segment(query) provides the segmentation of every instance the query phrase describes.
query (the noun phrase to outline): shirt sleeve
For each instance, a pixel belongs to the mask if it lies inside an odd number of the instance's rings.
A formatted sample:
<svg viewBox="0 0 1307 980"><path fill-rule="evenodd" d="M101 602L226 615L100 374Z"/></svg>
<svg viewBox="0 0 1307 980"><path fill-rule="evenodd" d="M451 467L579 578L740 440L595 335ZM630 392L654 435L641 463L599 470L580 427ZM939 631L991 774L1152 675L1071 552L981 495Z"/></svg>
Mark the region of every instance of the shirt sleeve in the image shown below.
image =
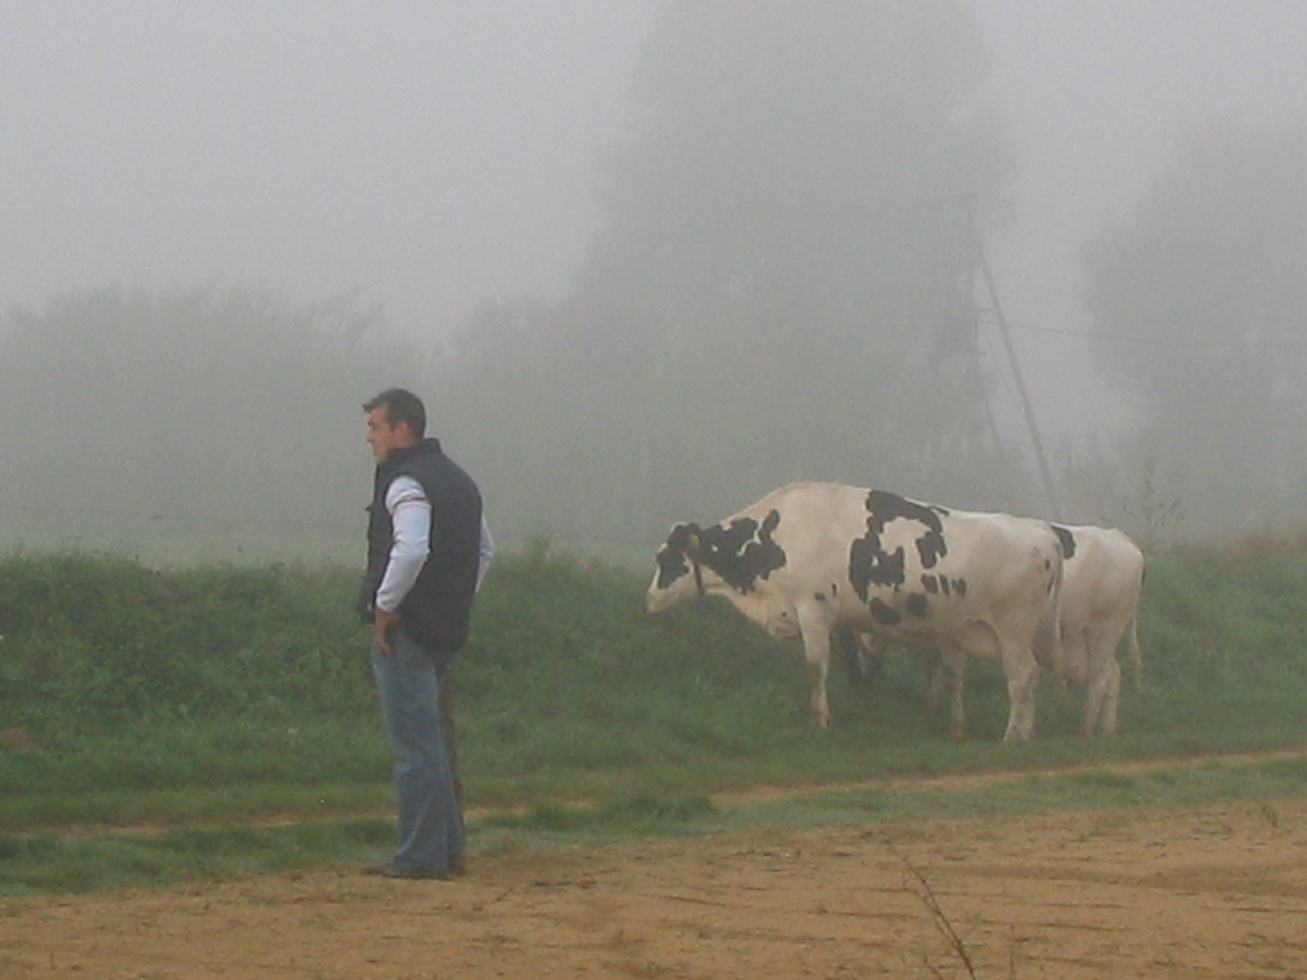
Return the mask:
<svg viewBox="0 0 1307 980"><path fill-rule="evenodd" d="M400 476L393 481L387 491L385 505L392 521L393 541L386 569L376 594L375 607L384 612L393 612L399 606L414 584L430 552L430 531L431 507L419 483L411 477Z"/></svg>
<svg viewBox="0 0 1307 980"><path fill-rule="evenodd" d="M479 560L476 585L478 590L495 555L495 546L489 525L483 513L480 528L480 541Z"/></svg>

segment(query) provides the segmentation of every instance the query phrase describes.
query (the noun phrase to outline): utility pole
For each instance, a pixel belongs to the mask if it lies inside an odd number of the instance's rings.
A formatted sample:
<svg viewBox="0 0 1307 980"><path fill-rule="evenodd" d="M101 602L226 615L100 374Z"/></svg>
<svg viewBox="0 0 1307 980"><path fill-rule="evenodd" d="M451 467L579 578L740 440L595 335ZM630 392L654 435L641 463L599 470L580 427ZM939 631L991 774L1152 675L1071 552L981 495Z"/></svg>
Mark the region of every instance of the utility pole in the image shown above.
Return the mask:
<svg viewBox="0 0 1307 980"><path fill-rule="evenodd" d="M1063 520L1059 499L1055 489L1033 408L1011 337L1009 326L1003 312L997 293L992 272L986 256L983 239L975 226L973 214L973 232L976 245L978 263L984 285L1003 340L1008 360L1019 396L1024 417L1053 520Z"/></svg>

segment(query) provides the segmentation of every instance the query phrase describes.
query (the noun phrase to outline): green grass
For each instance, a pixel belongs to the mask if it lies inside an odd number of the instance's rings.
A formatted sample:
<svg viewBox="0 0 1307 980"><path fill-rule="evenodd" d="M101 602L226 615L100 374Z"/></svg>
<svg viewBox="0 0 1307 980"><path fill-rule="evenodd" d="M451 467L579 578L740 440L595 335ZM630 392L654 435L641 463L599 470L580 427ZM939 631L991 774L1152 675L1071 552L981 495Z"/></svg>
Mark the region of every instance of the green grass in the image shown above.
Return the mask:
<svg viewBox="0 0 1307 980"><path fill-rule="evenodd" d="M1281 759L1234 766L1168 767L1140 773L1088 772L1021 776L978 789L899 791L871 788L829 790L768 803L717 806L703 793L619 794L592 805L541 801L519 811L479 814L469 824L469 848L475 854L508 853L527 848L556 848L579 842L620 842L650 837L741 832L763 828L808 828L838 825L866 827L939 818L957 818L1088 809L1189 807L1238 799L1255 799L1272 815L1276 800L1302 796L1307 779L1307 759ZM139 884L166 885L199 879L285 871L328 865L356 865L384 857L392 842L393 826L388 818L301 819L284 825L185 826L155 831L108 832L86 836L45 833L0 836L0 896L90 891Z"/></svg>
<svg viewBox="0 0 1307 980"><path fill-rule="evenodd" d="M720 815L692 811L713 792L764 783L800 788L909 775L1040 769L1066 764L1292 747L1307 744L1307 551L1229 553L1195 550L1152 556L1141 617L1146 685L1124 691L1117 738L1079 738L1080 691L1063 700L1052 683L1041 688L1037 739L1017 746L999 743L1008 708L1001 670L974 662L968 674L969 739L950 742L943 712L925 706L925 672L911 653L889 657L886 676L870 688L852 686L838 663L830 685L835 727L819 731L808 721L808 683L797 644L776 644L720 602L649 617L640 608L646 577L536 545L497 561L480 599L472 636L456 667L461 751L469 806L516 816L479 826L480 846L495 850L538 835L595 834L630 824L684 829L712 824ZM217 856L168 859L172 846L137 833L123 839L123 865L147 881L229 867L353 859L358 848L299 841L294 827L257 828L267 820L302 819L308 836L389 817L389 766L366 657L367 631L351 614L354 571L304 567L152 569L122 558L80 554L18 554L0 560L0 835L0 890L71 887L36 875L32 847L48 855L52 876L63 863L106 869L81 875L96 887L133 879L103 855L76 857L78 847L116 849L118 837L69 836L67 828L149 827L222 835ZM1115 783L1090 781L1067 795L1117 800ZM1158 789L1131 782L1125 798L1161 799ZM873 802L821 804L838 812L890 805ZM1276 778L1281 788L1302 785L1301 772ZM582 814L559 801L591 801ZM774 819L764 807L748 819Z"/></svg>
<svg viewBox="0 0 1307 980"><path fill-rule="evenodd" d="M363 854L375 860L394 838L391 822L377 818L314 822L278 827L182 827L154 833L137 833L84 837L43 834L0 837L0 894L14 896L60 892L83 892L136 884L171 884L196 879L281 871L313 865L358 859Z"/></svg>

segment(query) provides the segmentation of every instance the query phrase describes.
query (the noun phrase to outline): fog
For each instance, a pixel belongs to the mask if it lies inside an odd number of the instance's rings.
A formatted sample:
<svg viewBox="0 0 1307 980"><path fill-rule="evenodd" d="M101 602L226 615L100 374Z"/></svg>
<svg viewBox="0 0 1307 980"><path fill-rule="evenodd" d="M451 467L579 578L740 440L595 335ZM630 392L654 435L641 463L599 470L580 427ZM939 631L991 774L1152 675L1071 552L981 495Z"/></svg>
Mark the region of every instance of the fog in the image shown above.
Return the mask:
<svg viewBox="0 0 1307 980"><path fill-rule="evenodd" d="M1055 430L1079 431L1124 419L1125 408L1091 368L1087 344L1077 336L1091 331L1083 304L1083 280L1076 253L1106 214L1123 215L1164 160L1179 132L1194 121L1217 117L1267 124L1301 123L1307 116L1307 68L1299 54L1307 40L1307 11L1291 0L1256 0L1236 7L1216 0L1100 0L1080 5L1053 1L979 0L975 7L993 59L992 93L1008 114L1021 156L1018 223L992 244L999 290L1007 316L1018 327L1017 340L1040 421Z"/></svg>
<svg viewBox="0 0 1307 980"><path fill-rule="evenodd" d="M311 297L361 289L397 328L429 335L445 334L467 316L480 297L523 292L557 297L583 252L591 215L587 187L594 152L615 131L646 17L643 4L592 1L538 6L495 0L463 4L302 2L222 4L19 3L0 8L0 89L4 95L5 180L0 192L4 254L0 293L9 303L37 304L70 287L108 282L185 283L217 274L257 277Z"/></svg>
<svg viewBox="0 0 1307 980"><path fill-rule="evenodd" d="M11 311L9 333L46 315L61 298L105 287L154 296L207 283L251 283L280 297L271 305L293 316L341 303L367 337L367 358L394 343L392 353L314 404L339 403L340 442L315 463L356 469L329 478L333 503L313 520L343 537L366 490L368 463L357 403L373 392L350 386L396 377L428 395L454 451L493 471L507 445L487 436L477 448L478 426L445 402L435 371L478 341L467 325L478 310L566 304L586 269L605 216L595 195L597 163L639 127L634 85L660 8L653 0L577 0L568 4L278 3L18 3L0 4L0 259L0 306ZM970 102L1001 114L1016 155L1006 218L986 230L985 247L1029 397L1027 408L1053 455L1115 438L1140 424L1136 401L1093 355L1083 249L1107 225L1126 223L1188 129L1215 118L1257 126L1298 126L1307 118L1307 14L1295 0L1097 0L1089 5L1037 0L976 0L969 7L990 71ZM59 418L27 416L10 394L4 425L24 430L24 459L0 462L0 544L32 539L33 516L50 500L39 473L60 455ZM992 316L978 330L979 357L992 378L990 405L1003 440L1028 454L1031 440L1011 365ZM560 522L572 538L583 521L516 499L522 475L502 466L492 479L510 542ZM84 466L78 516L55 515L58 540L134 546L135 524L107 535L91 531L99 471ZM146 491L118 480L122 494L104 507L119 513L187 513L186 504L141 500ZM703 507L746 503L758 487L745 478L704 496ZM1118 516L1121 506L1062 502L1060 517L1089 520ZM267 466L256 413L244 423L251 471ZM53 359L45 386L88 388ZM98 397L131 399L140 386L129 373ZM208 494L203 517L242 512ZM896 489L917 495L951 484L925 479ZM1035 491L1019 506L1048 513L1054 505ZM157 445L194 436L164 428L150 433ZM631 544L669 515L640 520ZM1167 488L1150 506L1163 509L1182 494ZM796 476L823 478L819 455ZM271 399L268 412L294 414L296 405ZM287 466L295 445L275 443ZM258 482L230 481L257 495ZM208 425L224 425L217 403ZM609 489L617 512L627 499ZM715 520L722 512L678 515ZM133 465L149 475L148 455Z"/></svg>

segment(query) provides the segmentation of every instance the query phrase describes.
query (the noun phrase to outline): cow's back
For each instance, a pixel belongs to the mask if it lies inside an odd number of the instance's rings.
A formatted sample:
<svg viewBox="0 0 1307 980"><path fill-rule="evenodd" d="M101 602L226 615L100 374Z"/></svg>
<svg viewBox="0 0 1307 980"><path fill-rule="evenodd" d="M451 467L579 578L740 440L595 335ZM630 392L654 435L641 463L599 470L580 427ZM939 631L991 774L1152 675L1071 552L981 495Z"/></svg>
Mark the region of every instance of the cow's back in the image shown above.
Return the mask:
<svg viewBox="0 0 1307 980"><path fill-rule="evenodd" d="M851 541L864 533L867 519L866 501L871 491L866 488L830 483L809 482L791 484L774 491L738 515L760 520L773 511L781 515L772 539L786 552L785 565L770 576L769 583L773 590L796 604L821 595L819 601L830 601L837 606L848 592L848 558Z"/></svg>
<svg viewBox="0 0 1307 980"><path fill-rule="evenodd" d="M1063 617L1068 623L1085 622L1108 615L1123 607L1137 605L1144 575L1144 555L1136 544L1122 531L1112 528L1085 526L1068 528L1074 537L1075 551L1066 561L1064 566Z"/></svg>
<svg viewBox="0 0 1307 980"><path fill-rule="evenodd" d="M872 499L871 510L864 513L861 538L850 543L847 580L856 602L845 608L848 614L886 636L916 645L959 645L980 656L995 657L998 636L1014 635L1028 640L1048 617L1049 598L1060 581L1061 552L1052 530L1044 523L1001 514L954 510L908 501L901 505L881 497Z"/></svg>

